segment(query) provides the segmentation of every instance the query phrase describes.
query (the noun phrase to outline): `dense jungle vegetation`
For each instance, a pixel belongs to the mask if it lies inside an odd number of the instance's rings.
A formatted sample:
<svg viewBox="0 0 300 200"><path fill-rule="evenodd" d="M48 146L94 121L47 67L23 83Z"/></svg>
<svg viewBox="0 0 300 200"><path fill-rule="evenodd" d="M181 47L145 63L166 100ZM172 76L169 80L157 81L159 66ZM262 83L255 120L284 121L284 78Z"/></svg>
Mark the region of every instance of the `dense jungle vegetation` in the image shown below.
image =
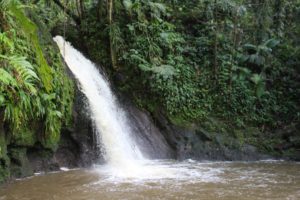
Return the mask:
<svg viewBox="0 0 300 200"><path fill-rule="evenodd" d="M119 86L122 90L132 94L139 105L153 112L160 109L175 123L186 125L193 122L202 122L211 117L220 119L240 127L248 125L277 128L293 122L298 122L300 117L299 108L299 72L300 52L299 48L300 22L300 0L216 0L212 1L204 0L163 0L157 1L137 0L56 1L32 1L48 26L54 27L59 23L67 29L64 33L72 40L72 35L81 34L81 40L86 42L84 48L93 59L117 76ZM68 15L68 22L65 17L57 18L58 14L65 11ZM72 31L72 24L77 27L78 34ZM60 12L57 7L61 8Z"/></svg>
<svg viewBox="0 0 300 200"><path fill-rule="evenodd" d="M299 121L299 70L300 0L217 0L213 1L203 0L182 1L172 0L157 1L139 0L108 1L103 0L93 1L57 1L35 1L49 26L55 26L58 22L58 13L53 13L54 8L58 6L69 15L68 22L64 22L64 16L60 20L62 25L69 27L76 24L79 33L86 42L85 48L92 58L118 76L119 86L125 91L133 95L137 103L153 112L158 109L162 109L168 117L176 123L185 124L204 121L211 117L218 118L240 127L246 126L250 124L254 126L278 128L290 123ZM70 27L69 37L75 34Z"/></svg>
<svg viewBox="0 0 300 200"><path fill-rule="evenodd" d="M58 52L49 39L49 34L61 34L83 51L93 60L102 66L116 83L118 88L132 97L136 104L152 113L161 112L173 123L187 128L211 120L219 120L230 128L240 128L255 127L270 140L277 139L282 136L269 136L267 132L291 126L299 126L300 114L300 0L124 0L0 0L0 126L4 121L4 126L15 136L38 126L44 131L40 141L45 147L53 148L59 139L61 127L70 123L72 110L73 94L73 83L69 80ZM299 144L299 132L293 142ZM4 150L0 150L0 154L5 154Z"/></svg>

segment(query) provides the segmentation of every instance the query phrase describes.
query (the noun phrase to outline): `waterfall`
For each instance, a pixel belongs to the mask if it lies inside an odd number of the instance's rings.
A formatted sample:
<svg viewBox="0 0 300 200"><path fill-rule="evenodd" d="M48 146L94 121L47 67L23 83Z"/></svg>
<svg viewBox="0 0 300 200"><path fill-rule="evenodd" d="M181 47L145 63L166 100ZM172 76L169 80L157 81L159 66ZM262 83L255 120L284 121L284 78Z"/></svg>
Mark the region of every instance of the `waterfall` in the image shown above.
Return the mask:
<svg viewBox="0 0 300 200"><path fill-rule="evenodd" d="M192 178L203 177L196 167L190 164L195 162L179 163L169 160L147 160L132 136L132 131L125 113L118 103L110 87L109 81L100 73L98 68L91 61L86 58L69 43L59 36L53 38L57 44L64 59L69 68L77 79L80 88L87 98L90 110L90 114L101 146L104 152L101 152L107 164L97 166L96 170L100 175L108 178L127 179L137 179L141 180L154 179L185 179L189 180ZM140 140L141 145L145 145Z"/></svg>
<svg viewBox="0 0 300 200"><path fill-rule="evenodd" d="M138 165L138 161L145 159L139 148L131 136L131 129L125 114L121 107L119 106L107 80L99 71L99 69L89 60L83 56L80 52L73 48L71 44L65 41L63 37L57 36L53 39L57 44L66 63L76 78L79 83L80 88L87 98L90 110L90 115L94 123L94 129L96 130L98 139L101 143L101 145L104 149L104 154L102 151L105 160L109 166L117 168L127 168L134 169Z"/></svg>

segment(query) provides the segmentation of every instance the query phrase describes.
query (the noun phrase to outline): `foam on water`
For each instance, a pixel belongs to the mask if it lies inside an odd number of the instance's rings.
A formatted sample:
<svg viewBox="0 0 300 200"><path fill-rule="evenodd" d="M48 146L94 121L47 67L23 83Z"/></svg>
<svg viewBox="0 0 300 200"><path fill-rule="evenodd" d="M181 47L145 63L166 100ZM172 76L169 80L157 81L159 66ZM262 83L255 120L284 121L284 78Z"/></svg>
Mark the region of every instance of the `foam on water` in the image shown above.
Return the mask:
<svg viewBox="0 0 300 200"><path fill-rule="evenodd" d="M141 162L138 169L133 168L126 170L125 174L123 170L115 169L108 165L101 165L96 167L95 169L102 177L100 182L107 181L112 182L148 182L155 181L153 182L162 181L186 181L190 182L194 181L201 182L221 182L220 176L223 172L223 168L221 166L217 168L211 166L212 163L203 163L192 161L186 161L180 162L172 160L149 160Z"/></svg>

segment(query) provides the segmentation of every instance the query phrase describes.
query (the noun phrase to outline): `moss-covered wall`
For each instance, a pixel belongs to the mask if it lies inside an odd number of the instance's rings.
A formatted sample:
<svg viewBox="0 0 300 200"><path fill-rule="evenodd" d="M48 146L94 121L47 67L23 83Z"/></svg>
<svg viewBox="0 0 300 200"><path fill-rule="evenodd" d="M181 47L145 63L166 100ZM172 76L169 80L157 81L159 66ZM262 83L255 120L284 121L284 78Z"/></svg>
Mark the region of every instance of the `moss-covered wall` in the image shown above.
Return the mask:
<svg viewBox="0 0 300 200"><path fill-rule="evenodd" d="M28 151L34 149L44 150L53 154L56 150L60 140L61 129L70 125L71 121L74 91L73 82L67 75L65 66L57 48L53 41L48 27L38 18L33 9L29 8L24 9L19 1L9 1L0 5L0 16L1 20L0 27L0 183L10 177L21 177L32 175L33 171L28 160Z"/></svg>

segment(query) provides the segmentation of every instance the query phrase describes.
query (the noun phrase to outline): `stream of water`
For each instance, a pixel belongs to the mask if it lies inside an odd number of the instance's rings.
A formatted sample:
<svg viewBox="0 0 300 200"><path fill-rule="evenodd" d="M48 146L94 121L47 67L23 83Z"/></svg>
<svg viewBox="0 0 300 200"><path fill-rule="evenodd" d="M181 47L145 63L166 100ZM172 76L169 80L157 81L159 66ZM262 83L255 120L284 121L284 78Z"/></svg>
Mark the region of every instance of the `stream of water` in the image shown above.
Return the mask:
<svg viewBox="0 0 300 200"><path fill-rule="evenodd" d="M65 41L63 37L57 36L53 39L57 44L64 59L67 65L74 75L79 83L80 90L84 93L87 98L91 117L94 123L95 128L93 129L96 131L99 145L102 147L102 153L106 162L112 169L125 170L138 169L139 161L144 159L144 157L138 146L132 138L131 135L131 129L130 124L127 120L126 114L118 103L110 87L109 82L104 75L100 73L98 68L80 52L74 48L69 42Z"/></svg>

